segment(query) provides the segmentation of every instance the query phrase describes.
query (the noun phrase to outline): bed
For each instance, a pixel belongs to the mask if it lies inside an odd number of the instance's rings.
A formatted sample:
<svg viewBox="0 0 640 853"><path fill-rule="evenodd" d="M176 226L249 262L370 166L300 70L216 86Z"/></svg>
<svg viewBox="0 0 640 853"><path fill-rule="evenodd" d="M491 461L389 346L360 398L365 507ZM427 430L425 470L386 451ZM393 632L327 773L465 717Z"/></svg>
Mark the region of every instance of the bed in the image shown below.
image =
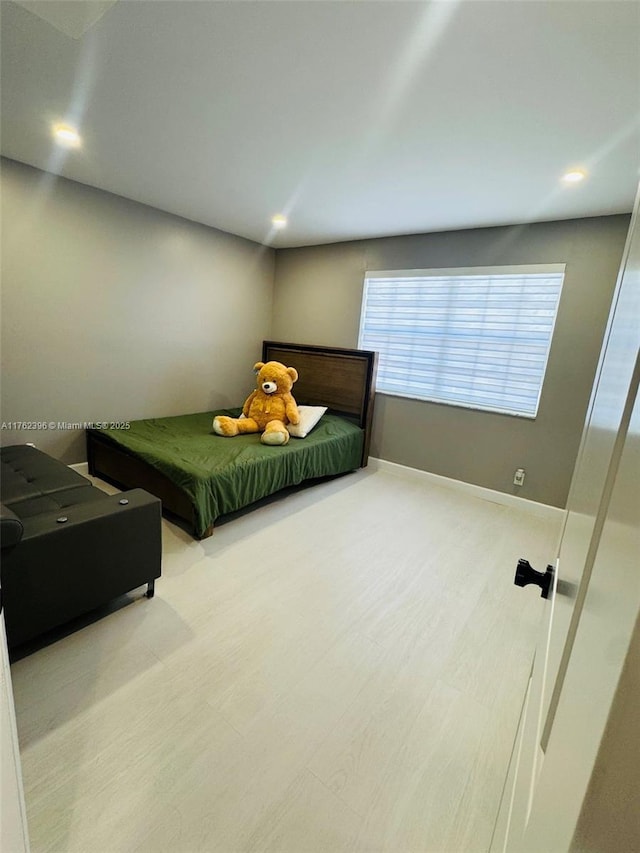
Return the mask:
<svg viewBox="0 0 640 853"><path fill-rule="evenodd" d="M239 415L242 400L237 408L130 422L130 429L102 428L87 429L88 473L123 488L143 488L161 499L164 513L184 521L196 539L204 539L211 535L218 518L247 507L286 488L345 473L366 466L369 452L374 398L376 352L264 341L261 361L275 360L296 368L300 375L292 391L299 405L326 406L328 411L305 439L292 438L286 446L274 448L262 445L258 434L226 438L213 434L212 421L216 414Z"/></svg>

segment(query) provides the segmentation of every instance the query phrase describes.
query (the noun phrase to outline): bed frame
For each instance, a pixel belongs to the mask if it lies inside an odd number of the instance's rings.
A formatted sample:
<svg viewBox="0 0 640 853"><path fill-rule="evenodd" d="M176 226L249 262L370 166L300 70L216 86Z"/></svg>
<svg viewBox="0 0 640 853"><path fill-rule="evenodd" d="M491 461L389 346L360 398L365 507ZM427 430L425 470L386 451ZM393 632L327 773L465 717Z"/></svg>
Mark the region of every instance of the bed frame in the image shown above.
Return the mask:
<svg viewBox="0 0 640 853"><path fill-rule="evenodd" d="M262 362L275 360L297 369L300 377L292 390L297 402L302 405L325 405L331 413L353 419L365 432L361 468L367 465L371 437L377 353L370 351L324 347L269 341L263 341ZM142 488L161 499L163 510L179 518L195 529L192 505L187 495L170 481L163 473L137 458L113 446L97 432L89 430L87 434L88 469L90 474L122 488ZM199 539L207 538L213 534L213 523Z"/></svg>

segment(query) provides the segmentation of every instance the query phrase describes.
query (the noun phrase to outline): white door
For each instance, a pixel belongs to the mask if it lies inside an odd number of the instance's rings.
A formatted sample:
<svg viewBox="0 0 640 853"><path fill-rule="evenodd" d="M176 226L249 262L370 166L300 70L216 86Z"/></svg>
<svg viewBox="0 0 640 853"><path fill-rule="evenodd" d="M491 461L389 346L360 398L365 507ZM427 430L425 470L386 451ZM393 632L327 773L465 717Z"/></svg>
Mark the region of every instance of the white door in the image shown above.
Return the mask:
<svg viewBox="0 0 640 853"><path fill-rule="evenodd" d="M4 623L4 614L0 611L0 850L4 853L28 853L29 845L23 789L17 731L16 727L11 678Z"/></svg>
<svg viewBox="0 0 640 853"><path fill-rule="evenodd" d="M640 605L640 404L638 397L640 330L640 232L637 200L569 497L567 514L555 565L554 589L546 604L546 616L535 657L491 851L563 853L570 850L628 650L631 646ZM534 594L535 587L526 587L522 594Z"/></svg>

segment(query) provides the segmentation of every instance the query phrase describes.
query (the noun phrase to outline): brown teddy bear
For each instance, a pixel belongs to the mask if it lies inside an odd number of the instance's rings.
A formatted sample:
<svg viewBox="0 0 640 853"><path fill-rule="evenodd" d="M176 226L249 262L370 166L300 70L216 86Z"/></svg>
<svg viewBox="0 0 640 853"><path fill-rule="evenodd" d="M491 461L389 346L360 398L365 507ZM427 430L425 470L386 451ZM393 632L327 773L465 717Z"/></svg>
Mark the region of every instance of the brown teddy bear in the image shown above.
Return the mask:
<svg viewBox="0 0 640 853"><path fill-rule="evenodd" d="M296 369L275 361L265 363L259 362L254 365L257 376L257 387L246 400L243 407L243 417L235 418L224 416L216 416L213 421L213 429L216 434L223 436L235 436L239 434L262 432L261 442L268 445L286 445L289 440L289 434L286 427L286 423L299 424L300 416L296 402L291 393L293 383L299 378Z"/></svg>

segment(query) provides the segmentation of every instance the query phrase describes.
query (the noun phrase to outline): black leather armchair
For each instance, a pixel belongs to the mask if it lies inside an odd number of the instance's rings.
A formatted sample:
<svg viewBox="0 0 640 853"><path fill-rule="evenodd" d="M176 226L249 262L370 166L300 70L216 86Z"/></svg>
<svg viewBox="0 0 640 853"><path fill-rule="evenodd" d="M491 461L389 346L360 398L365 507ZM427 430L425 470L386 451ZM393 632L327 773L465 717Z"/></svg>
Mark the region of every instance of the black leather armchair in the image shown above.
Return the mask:
<svg viewBox="0 0 640 853"><path fill-rule="evenodd" d="M16 646L93 609L137 587L147 584L147 597L153 597L155 579L161 575L161 502L140 488L110 496L94 487L88 480L59 461L27 444L0 448L2 504L0 518L1 556L0 573L8 646Z"/></svg>

